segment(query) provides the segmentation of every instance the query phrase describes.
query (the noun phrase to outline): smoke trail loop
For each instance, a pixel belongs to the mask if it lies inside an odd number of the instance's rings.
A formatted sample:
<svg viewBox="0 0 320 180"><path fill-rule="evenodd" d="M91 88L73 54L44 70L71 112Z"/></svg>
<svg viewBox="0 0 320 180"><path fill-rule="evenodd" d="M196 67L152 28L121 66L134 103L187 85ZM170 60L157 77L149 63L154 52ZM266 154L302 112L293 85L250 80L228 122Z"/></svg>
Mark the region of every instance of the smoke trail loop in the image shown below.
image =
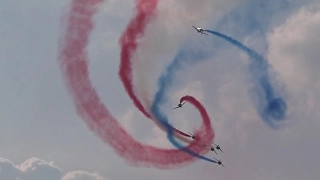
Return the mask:
<svg viewBox="0 0 320 180"><path fill-rule="evenodd" d="M255 90L256 97L253 100L257 108L257 110L262 118L267 124L273 128L278 128L279 124L276 122L280 122L286 119L287 106L283 98L276 94L274 88L271 83L270 76L269 72L272 67L268 63L263 57L238 41L230 37L215 31L209 30L205 30L205 31L217 36L229 42L248 54L252 61L249 68L252 76L252 78L256 85Z"/></svg>

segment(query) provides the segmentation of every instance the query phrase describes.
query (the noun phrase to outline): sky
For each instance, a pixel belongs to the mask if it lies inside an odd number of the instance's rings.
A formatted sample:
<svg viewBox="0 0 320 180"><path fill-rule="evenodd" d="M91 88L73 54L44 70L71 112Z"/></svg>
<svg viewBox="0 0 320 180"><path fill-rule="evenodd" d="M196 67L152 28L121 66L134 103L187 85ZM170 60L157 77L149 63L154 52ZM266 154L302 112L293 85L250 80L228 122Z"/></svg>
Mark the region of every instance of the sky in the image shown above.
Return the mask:
<svg viewBox="0 0 320 180"><path fill-rule="evenodd" d="M70 1L59 1L37 0L21 1L15 0L7 1L1 0L0 5L0 80L1 84L0 103L0 179L9 180L43 180L84 180L165 179L188 180L195 179L260 180L279 179L283 180L318 179L320 164L319 118L320 98L319 62L320 3L315 0L254 0L175 0L160 0L156 18L149 24L135 56L138 62L134 69L147 62L149 68L144 71L147 84L141 87L148 91L148 97L151 101L157 89L157 79L183 46L198 46L215 53L205 60L192 65L185 64L184 70L178 70L176 83L168 92L169 101L163 108L170 118L170 122L180 130L191 131L200 125L198 115L189 105L177 111L171 111L183 95L193 95L205 106L211 118L216 141L223 149L224 153L215 154L210 151L206 156L221 159L226 168L200 160L190 165L170 170L162 170L150 167L135 167L129 164L89 129L77 113L73 102L67 89L57 62L59 46L59 40L62 36L61 18L70 6ZM133 137L140 142L160 147L173 148L163 132L136 109L126 93L118 76L118 70L120 58L120 48L118 40L134 13L135 1L121 0L105 0L95 18L95 27L91 35L88 50L90 66L90 76L95 87L104 103L110 111ZM229 43L213 36L201 36L193 29L192 25L218 31L234 38L263 55L272 66L277 74L277 79L285 88L286 100L288 107L288 118L284 127L278 130L273 129L261 120L250 98L250 82L248 82L248 57Z"/></svg>

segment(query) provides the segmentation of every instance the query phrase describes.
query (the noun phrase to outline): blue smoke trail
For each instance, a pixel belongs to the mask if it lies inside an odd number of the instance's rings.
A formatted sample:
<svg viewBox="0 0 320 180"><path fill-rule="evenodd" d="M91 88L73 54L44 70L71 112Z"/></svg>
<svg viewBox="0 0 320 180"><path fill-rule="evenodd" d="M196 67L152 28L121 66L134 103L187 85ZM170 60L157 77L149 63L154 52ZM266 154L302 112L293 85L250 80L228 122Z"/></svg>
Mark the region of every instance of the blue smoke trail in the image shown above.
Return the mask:
<svg viewBox="0 0 320 180"><path fill-rule="evenodd" d="M211 159L198 154L185 147L177 141L175 139L173 135L173 127L169 124L167 116L163 114L160 110L160 106L165 103L166 99L166 91L168 87L172 86L174 82L173 80L177 71L182 65L181 63L185 60L188 60L187 57L196 56L200 58L198 59L203 59L208 56L203 54L205 53L200 51L196 53L195 53L191 51L185 52L186 51L181 51L178 55L168 67L166 71L166 73L162 74L162 75L158 81L158 86L160 87L158 91L155 96L153 103L151 107L151 110L157 121L159 121L167 130L167 137L169 140L174 146L191 155L199 158L213 163L217 163L217 161Z"/></svg>
<svg viewBox="0 0 320 180"><path fill-rule="evenodd" d="M290 3L286 0L280 0L276 3L263 0L257 0L253 2L249 0L241 6L237 7L224 17L218 23L216 28L223 30L230 29L237 29L236 33L241 37L254 32L263 32L267 28L273 14L286 9L290 9ZM181 69L182 63L188 61L189 65L193 62L197 62L213 55L216 47L220 45L213 43L215 47L208 52L201 49L196 49L203 52L190 54L191 48L181 48L178 54L175 58L172 63L158 81L159 89L155 96L151 109L154 115L164 124L168 132L168 138L172 144L181 149L182 145L176 143L173 138L173 130L168 121L167 117L162 115L159 110L161 105L167 100L166 93L167 89L173 84L173 79L178 69ZM264 114L260 110L259 114L263 117L266 117L270 116L277 120L282 119L286 111L286 105L282 98L274 98L274 93L271 85L268 80L269 76L260 77L261 86L265 91L267 96L265 99L270 100L267 108L269 113ZM275 128L274 124L269 122L268 118L264 118L264 121L268 122L271 127ZM263 109L261 103L256 102L256 106L261 106L259 109ZM252 73L253 72L255 63L251 64ZM246 52L255 52L247 48L243 48L249 50ZM261 57L256 52L251 55L258 55L257 57ZM262 68L264 63L260 63ZM235 23L227 23L229 22L237 22ZM238 29L239 25L242 29ZM259 88L255 91L258 92ZM253 17L252 14L256 14ZM263 61L263 58L259 59ZM256 64L260 64L257 61Z"/></svg>
<svg viewBox="0 0 320 180"><path fill-rule="evenodd" d="M174 85L174 78L178 72L182 67L183 63L194 63L202 61L208 57L212 56L213 52L208 52L201 49L197 49L194 51L189 48L182 48L172 62L167 68L158 81L159 89L155 95L151 110L157 120L165 126L167 130L167 137L172 144L176 147L196 157L212 162L217 162L210 159L202 156L186 148L181 144L174 139L172 126L169 124L167 116L163 114L160 110L160 106L164 104L167 99L166 92L170 86ZM270 83L269 76L267 69L269 65L262 56L245 46L239 42L231 38L220 33L214 32L216 36L217 35L237 46L239 48L247 53L251 58L255 60L250 65L250 69L254 78L258 81L263 90L266 99L268 103L261 101L255 103L258 107L259 113L265 122L267 122L270 126L274 128L276 127L274 122L270 121L270 117L276 120L281 120L284 118L286 111L286 105L282 98L275 98L275 93ZM210 33L213 33L213 31L206 31ZM255 90L259 92L259 88ZM263 112L261 110L265 107Z"/></svg>
<svg viewBox="0 0 320 180"><path fill-rule="evenodd" d="M270 67L271 68L267 61L260 55L254 51L244 45L238 41L230 37L215 31L205 30L205 31L217 36L229 42L248 54L252 60L250 64L250 71L253 79L260 87L260 89L258 85L255 89L259 99L255 102L258 107L258 112L263 120L270 126L273 128L277 128L277 122L285 119L287 108L287 106L282 97L277 97L277 96L270 82L270 79L268 71Z"/></svg>

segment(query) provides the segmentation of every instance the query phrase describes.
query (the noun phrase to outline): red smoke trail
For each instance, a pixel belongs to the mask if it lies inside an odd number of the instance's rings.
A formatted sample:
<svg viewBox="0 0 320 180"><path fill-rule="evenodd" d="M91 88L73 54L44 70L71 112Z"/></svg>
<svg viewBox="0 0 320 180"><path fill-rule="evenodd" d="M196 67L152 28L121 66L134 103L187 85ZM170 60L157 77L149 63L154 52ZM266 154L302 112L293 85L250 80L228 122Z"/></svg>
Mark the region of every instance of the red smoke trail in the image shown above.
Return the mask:
<svg viewBox="0 0 320 180"><path fill-rule="evenodd" d="M213 141L214 136L214 132L213 132L210 119L206 111L206 110L199 101L197 101L194 97L186 95L180 99L180 103L184 102L185 101L190 103L198 110L201 115L203 120L203 124L200 129L202 130L200 131L196 131L195 136L197 137L198 135L203 136L208 136L211 142L212 141ZM203 132L205 133L202 133Z"/></svg>
<svg viewBox="0 0 320 180"><path fill-rule="evenodd" d="M159 0L138 0L136 6L136 14L134 18L130 22L127 27L127 28L121 37L119 41L121 45L121 60L120 64L119 75L127 92L129 96L133 101L135 105L146 117L151 118L151 117L146 111L134 93L132 81L132 67L131 60L134 53L138 45L136 41L137 41L139 37L143 36L146 26L149 22L151 18L155 15L156 9Z"/></svg>
<svg viewBox="0 0 320 180"><path fill-rule="evenodd" d="M152 119L152 117L146 111L143 106L134 93L134 89L132 81L132 57L138 45L137 40L144 35L145 28L150 21L155 15L158 2L158 0L137 0L136 9L136 14L134 18L130 22L127 27L127 28L120 38L119 42L121 46L121 59L119 71L119 75L126 90L129 96L132 100L135 105L147 118ZM183 132L179 130L174 128L175 133L179 134L186 137L191 137L190 135ZM161 127L161 125L156 122L155 123L162 129L165 127ZM175 136L184 141L188 141L188 140Z"/></svg>
<svg viewBox="0 0 320 180"><path fill-rule="evenodd" d="M90 32L93 28L92 18L96 10L96 6L100 4L103 0L73 0L71 6L71 11L69 14L67 28L60 47L59 58L59 64L63 74L66 83L75 104L78 113L84 120L88 127L102 139L106 143L115 149L116 153L123 157L129 162L136 165L152 166L160 168L169 168L182 166L184 164L194 162L196 158L180 150L163 149L141 144L133 139L112 116L107 109L102 103L99 98L89 79L86 48ZM203 119L203 124L200 130L196 131L196 138L187 148L197 153L203 154L208 152L208 150L198 146L197 144L211 144L213 140L213 133L210 124L210 120L204 108L200 103L191 97L184 97L184 99L194 105L199 111Z"/></svg>

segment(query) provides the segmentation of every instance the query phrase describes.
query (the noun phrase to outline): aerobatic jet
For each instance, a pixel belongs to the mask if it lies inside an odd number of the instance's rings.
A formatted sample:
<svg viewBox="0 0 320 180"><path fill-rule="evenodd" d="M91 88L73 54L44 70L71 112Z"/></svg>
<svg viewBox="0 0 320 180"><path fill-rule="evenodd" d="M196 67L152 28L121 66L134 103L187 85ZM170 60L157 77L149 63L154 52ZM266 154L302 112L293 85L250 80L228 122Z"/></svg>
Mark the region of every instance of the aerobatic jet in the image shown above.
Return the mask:
<svg viewBox="0 0 320 180"><path fill-rule="evenodd" d="M216 150L215 152L215 148L214 146L210 146L204 145L205 148L210 150L213 151L217 154ZM208 149L208 147L209 147L209 148Z"/></svg>
<svg viewBox="0 0 320 180"><path fill-rule="evenodd" d="M217 159L213 157L217 162L218 164L223 166L225 168L221 161L222 160L217 160Z"/></svg>
<svg viewBox="0 0 320 180"><path fill-rule="evenodd" d="M173 108L174 109L181 108L186 102L182 103L183 104L179 103L177 107Z"/></svg>
<svg viewBox="0 0 320 180"><path fill-rule="evenodd" d="M202 36L202 34L209 35L206 33L204 33L204 30L202 28L193 26L197 31L199 34L200 32Z"/></svg>
<svg viewBox="0 0 320 180"><path fill-rule="evenodd" d="M216 149L221 151L223 154L223 152L219 145L218 145L214 143L213 143L216 147Z"/></svg>
<svg viewBox="0 0 320 180"><path fill-rule="evenodd" d="M217 153L214 148L213 145L210 149L210 150L215 152L217 155Z"/></svg>
<svg viewBox="0 0 320 180"><path fill-rule="evenodd" d="M194 139L196 138L195 135L191 134L193 133L188 132L193 140Z"/></svg>

